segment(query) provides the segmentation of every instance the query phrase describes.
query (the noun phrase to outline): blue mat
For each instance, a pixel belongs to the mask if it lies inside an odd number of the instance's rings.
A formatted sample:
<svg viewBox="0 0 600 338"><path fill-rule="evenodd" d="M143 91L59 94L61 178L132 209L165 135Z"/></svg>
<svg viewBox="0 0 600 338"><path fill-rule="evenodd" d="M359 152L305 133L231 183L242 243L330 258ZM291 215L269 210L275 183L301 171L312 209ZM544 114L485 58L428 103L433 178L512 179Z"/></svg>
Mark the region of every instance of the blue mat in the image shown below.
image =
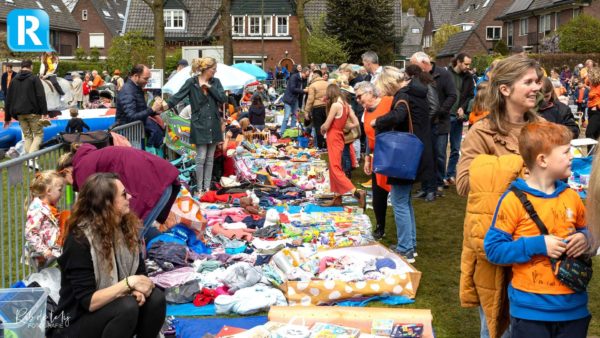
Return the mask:
<svg viewBox="0 0 600 338"><path fill-rule="evenodd" d="M208 333L213 334L217 334L225 325L238 328L249 329L259 325L265 324L268 320L266 316L257 316L253 317L225 318L175 318L174 325L176 329L176 338L192 338L201 337Z"/></svg>
<svg viewBox="0 0 600 338"><path fill-rule="evenodd" d="M167 310L166 315L169 316L214 316L216 313L215 309L214 304L212 304L200 307L195 306L193 303L185 303L183 304L167 304Z"/></svg>
<svg viewBox="0 0 600 338"><path fill-rule="evenodd" d="M295 214L301 212L303 208L306 213L321 212L340 212L345 209L342 207L324 207L313 204L308 204L303 207L299 206L288 206L287 209L283 206L276 206L274 207L277 211L281 213L286 211L291 214Z"/></svg>

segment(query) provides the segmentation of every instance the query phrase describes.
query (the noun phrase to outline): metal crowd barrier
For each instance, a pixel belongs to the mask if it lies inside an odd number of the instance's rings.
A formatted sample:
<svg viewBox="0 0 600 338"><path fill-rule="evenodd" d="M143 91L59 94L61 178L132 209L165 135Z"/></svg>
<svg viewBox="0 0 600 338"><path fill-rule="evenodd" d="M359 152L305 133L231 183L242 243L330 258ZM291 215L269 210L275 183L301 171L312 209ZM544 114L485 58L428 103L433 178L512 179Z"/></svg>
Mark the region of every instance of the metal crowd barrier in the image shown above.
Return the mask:
<svg viewBox="0 0 600 338"><path fill-rule="evenodd" d="M22 259L25 240L24 230L29 199L29 188L37 170L51 170L55 169L60 156L65 152L63 145L59 144L43 149L39 151L0 163L0 245L1 249L0 260L0 288L6 288L15 282L24 279L35 270ZM144 124L138 121L117 127L112 131L128 138L133 147L141 149L144 142ZM59 207L62 211L70 208L72 203L67 196L70 189L65 189L65 195L61 198Z"/></svg>

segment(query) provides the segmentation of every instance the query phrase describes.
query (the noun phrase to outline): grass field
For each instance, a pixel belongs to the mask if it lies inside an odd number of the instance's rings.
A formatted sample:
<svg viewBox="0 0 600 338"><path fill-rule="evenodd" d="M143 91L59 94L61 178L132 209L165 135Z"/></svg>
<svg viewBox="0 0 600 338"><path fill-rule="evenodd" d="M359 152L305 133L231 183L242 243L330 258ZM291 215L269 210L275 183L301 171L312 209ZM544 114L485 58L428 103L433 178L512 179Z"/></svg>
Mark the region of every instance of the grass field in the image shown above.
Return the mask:
<svg viewBox="0 0 600 338"><path fill-rule="evenodd" d="M427 308L432 310L434 328L438 338L471 337L479 337L479 316L476 308L467 309L460 306L459 297L460 258L462 243L464 214L466 205L466 198L457 195L454 186L444 192L444 196L429 204L419 199L414 200L414 205L417 228L418 257L414 266L423 273L415 302L403 308ZM600 336L600 321L597 316L600 312L600 277L596 275L593 279L589 288L589 307L593 316L588 335ZM391 208L389 206L386 222L386 235L382 242L386 245L395 243L395 224ZM360 169L355 169L353 173L353 180L356 186L368 179ZM600 272L600 259L594 258L594 268L596 273ZM373 210L368 208L367 212L370 216L373 223L375 222ZM386 306L374 302L371 306Z"/></svg>

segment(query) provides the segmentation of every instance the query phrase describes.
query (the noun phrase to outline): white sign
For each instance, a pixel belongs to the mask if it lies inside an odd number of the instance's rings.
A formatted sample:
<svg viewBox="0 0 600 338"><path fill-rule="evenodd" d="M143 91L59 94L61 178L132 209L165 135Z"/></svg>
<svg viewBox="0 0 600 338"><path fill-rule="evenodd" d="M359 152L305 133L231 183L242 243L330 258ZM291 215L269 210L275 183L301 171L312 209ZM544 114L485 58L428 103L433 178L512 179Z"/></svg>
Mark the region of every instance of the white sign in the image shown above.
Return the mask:
<svg viewBox="0 0 600 338"><path fill-rule="evenodd" d="M144 89L161 89L163 85L163 69L150 69L151 74L151 78L148 80L147 84Z"/></svg>

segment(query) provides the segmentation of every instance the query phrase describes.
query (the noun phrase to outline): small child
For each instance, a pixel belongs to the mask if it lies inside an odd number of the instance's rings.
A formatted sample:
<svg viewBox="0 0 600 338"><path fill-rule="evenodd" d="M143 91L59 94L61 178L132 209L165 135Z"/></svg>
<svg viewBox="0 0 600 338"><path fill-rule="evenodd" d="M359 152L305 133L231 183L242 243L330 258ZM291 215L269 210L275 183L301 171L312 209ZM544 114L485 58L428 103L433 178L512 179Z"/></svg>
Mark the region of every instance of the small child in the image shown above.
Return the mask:
<svg viewBox="0 0 600 338"><path fill-rule="evenodd" d="M525 180L519 179L512 183L511 188L520 190L527 198L548 230L549 235L543 235L515 193L509 190L500 199L490 229L485 237L484 247L488 260L495 264L512 265L512 279L508 287L511 321L511 337L585 337L591 317L587 308L588 298L587 292L575 292L556 278L549 258L558 258L564 254L570 257L578 257L589 252L589 245L585 217L585 208L578 194L561 180L570 176L572 156L570 152L571 131L564 126L544 121L530 124L523 128L519 137L519 150L529 171L529 175Z"/></svg>
<svg viewBox="0 0 600 338"><path fill-rule="evenodd" d="M43 265L47 261L60 256L62 249L59 240L61 217L59 212L56 206L63 193L64 181L63 177L54 171L44 171L35 175L30 187L30 203L27 212L27 219L25 227L26 251L29 257L36 258L39 265Z"/></svg>
<svg viewBox="0 0 600 338"><path fill-rule="evenodd" d="M82 119L78 117L78 109L76 108L70 108L70 114L71 118L68 123L65 129L66 134L67 133L79 133L83 132L83 128L86 128L89 132L90 128Z"/></svg>
<svg viewBox="0 0 600 338"><path fill-rule="evenodd" d="M574 101L578 108L578 112L582 112L582 118L581 120L582 126L586 120L586 117L588 102L589 89L585 85L583 81L581 81L576 83L576 88L574 91Z"/></svg>

